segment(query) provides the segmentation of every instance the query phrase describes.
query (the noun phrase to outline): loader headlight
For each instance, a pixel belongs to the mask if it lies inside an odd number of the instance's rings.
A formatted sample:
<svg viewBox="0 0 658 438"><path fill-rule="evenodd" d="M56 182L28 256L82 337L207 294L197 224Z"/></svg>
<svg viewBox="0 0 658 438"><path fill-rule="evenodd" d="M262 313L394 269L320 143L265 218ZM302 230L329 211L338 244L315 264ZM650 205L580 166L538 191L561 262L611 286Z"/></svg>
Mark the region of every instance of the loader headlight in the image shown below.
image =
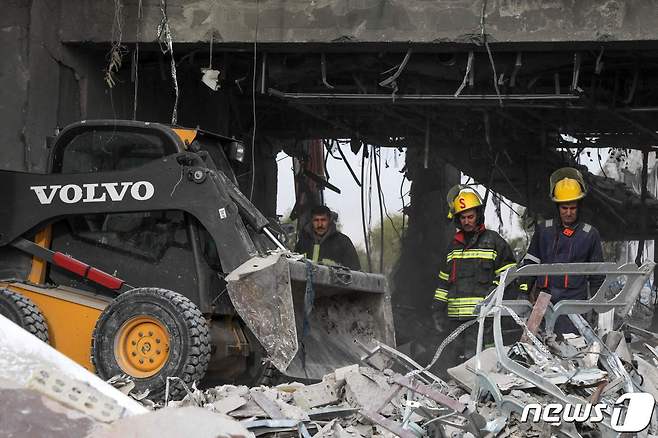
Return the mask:
<svg viewBox="0 0 658 438"><path fill-rule="evenodd" d="M229 154L230 159L240 162L244 161L245 152L245 148L243 143L238 141L233 141L230 143Z"/></svg>

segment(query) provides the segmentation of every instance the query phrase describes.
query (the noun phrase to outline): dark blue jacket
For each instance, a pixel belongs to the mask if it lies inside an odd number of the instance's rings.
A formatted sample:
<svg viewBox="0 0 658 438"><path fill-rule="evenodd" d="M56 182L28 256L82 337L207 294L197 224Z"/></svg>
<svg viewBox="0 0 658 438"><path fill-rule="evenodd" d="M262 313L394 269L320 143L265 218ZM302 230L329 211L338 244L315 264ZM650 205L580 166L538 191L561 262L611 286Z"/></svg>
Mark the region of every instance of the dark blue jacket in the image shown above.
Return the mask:
<svg viewBox="0 0 658 438"><path fill-rule="evenodd" d="M531 242L527 252L522 262L523 265L531 264L603 262L601 239L598 230L589 224L580 222L571 227L565 227L561 225L560 221L551 219L537 225ZM559 275L561 276L545 276L536 278L536 288L549 289L554 303L564 299L587 299L587 284L589 280L591 294L595 294L605 277L594 276ZM532 287L532 281L528 286Z"/></svg>

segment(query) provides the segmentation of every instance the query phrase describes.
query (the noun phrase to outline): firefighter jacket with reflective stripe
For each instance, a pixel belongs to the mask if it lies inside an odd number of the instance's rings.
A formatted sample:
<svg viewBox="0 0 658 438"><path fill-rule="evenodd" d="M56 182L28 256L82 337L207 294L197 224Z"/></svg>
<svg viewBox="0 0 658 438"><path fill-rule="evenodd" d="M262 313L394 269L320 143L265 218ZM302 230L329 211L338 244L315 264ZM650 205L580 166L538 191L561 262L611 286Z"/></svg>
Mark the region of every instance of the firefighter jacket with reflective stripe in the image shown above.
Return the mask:
<svg viewBox="0 0 658 438"><path fill-rule="evenodd" d="M320 264L331 265L339 265L347 267L353 270L361 270L359 258L355 248L349 237L337 230L333 222L326 233L320 238L316 237L309 224L300 231L299 238L295 247L295 252L303 254L309 259Z"/></svg>
<svg viewBox="0 0 658 438"><path fill-rule="evenodd" d="M579 222L570 227L564 227L559 220L551 219L537 225L528 250L522 261L522 265L532 264L602 262L603 260L601 240L596 228L588 224ZM536 280L536 288L549 290L554 303L564 299L587 299L587 282L589 281L592 295L596 292L606 277L598 276L561 275L558 276L547 276L532 278L527 283L529 290Z"/></svg>
<svg viewBox="0 0 658 438"><path fill-rule="evenodd" d="M448 248L445 260L439 273L438 286L435 291L434 306L435 311L446 311L449 318L469 318L476 316L474 312L476 305L480 303L498 283L499 278L503 271L517 264L509 244L496 232L481 226L476 232L467 234L462 231L457 233Z"/></svg>

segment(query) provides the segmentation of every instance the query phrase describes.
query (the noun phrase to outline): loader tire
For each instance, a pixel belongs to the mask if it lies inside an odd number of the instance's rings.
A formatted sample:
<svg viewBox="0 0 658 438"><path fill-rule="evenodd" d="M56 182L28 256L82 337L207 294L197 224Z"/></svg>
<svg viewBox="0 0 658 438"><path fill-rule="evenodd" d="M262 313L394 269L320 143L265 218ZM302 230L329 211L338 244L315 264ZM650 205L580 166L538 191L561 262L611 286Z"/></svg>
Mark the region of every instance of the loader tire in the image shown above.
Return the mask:
<svg viewBox="0 0 658 438"><path fill-rule="evenodd" d="M266 360L268 355L258 341L255 335L246 327L244 331L250 345L251 353L247 359L247 369L243 375L238 378L238 383L250 386L274 386L281 382L283 377L273 364Z"/></svg>
<svg viewBox="0 0 658 438"><path fill-rule="evenodd" d="M42 313L34 302L27 297L7 289L0 289L0 314L7 318L44 342L49 343L49 338L48 328Z"/></svg>
<svg viewBox="0 0 658 438"><path fill-rule="evenodd" d="M120 295L105 309L97 321L92 340L92 362L99 376L106 380L118 374L127 374L134 379L136 393L149 389L148 398L155 401L164 400L168 377L174 377L170 379L168 399L173 400L182 398L194 382L198 382L204 377L210 358L210 341L208 325L198 307L186 297L173 291L156 288L137 288Z"/></svg>

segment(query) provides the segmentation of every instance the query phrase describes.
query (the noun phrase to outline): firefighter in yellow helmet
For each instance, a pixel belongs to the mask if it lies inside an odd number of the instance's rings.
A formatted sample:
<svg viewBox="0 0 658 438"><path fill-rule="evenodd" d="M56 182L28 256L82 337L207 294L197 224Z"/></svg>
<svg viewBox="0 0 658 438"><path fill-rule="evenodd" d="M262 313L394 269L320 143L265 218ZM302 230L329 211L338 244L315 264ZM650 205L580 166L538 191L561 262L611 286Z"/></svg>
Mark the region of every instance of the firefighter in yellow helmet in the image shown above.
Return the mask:
<svg viewBox="0 0 658 438"><path fill-rule="evenodd" d="M555 217L537 224L527 252L521 264L533 264L599 262L603 261L601 239L596 228L582 221L579 216L582 201L587 194L587 187L581 173L576 169L567 167L556 170L550 177L550 197L556 204L557 211ZM588 286L592 296L603 283L604 277L596 276L558 275L560 276L546 276L533 279L521 288L529 291L531 301L541 289L551 294L553 304L565 299L575 299L580 300L588 298ZM576 329L566 316L558 318L555 328L555 333L577 333Z"/></svg>
<svg viewBox="0 0 658 438"><path fill-rule="evenodd" d="M497 285L501 274L507 269L517 264L514 255L508 243L495 231L486 229L484 222L484 206L480 195L468 186L456 185L448 193L449 218L454 220L457 231L448 247L445 258L438 275L438 285L435 291L433 310L434 319L438 330L448 334L466 321L476 316L475 308ZM477 324L468 328L461 338L463 342L452 343L457 349L453 358L458 363L475 354L477 335ZM486 338L491 339L491 327L487 324Z"/></svg>

